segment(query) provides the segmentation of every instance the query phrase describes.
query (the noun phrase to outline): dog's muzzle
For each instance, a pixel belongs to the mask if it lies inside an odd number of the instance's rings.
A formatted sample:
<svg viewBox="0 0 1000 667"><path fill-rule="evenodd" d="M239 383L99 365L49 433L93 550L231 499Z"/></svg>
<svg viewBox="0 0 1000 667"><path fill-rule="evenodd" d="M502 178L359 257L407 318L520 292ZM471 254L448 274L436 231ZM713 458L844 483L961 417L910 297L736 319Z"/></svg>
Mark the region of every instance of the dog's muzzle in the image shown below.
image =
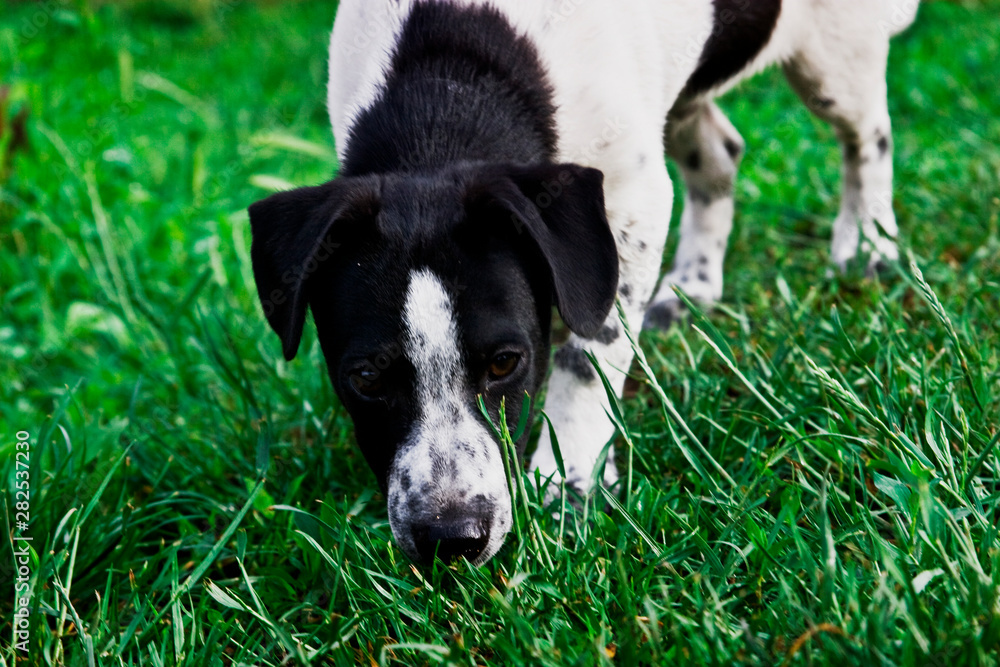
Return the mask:
<svg viewBox="0 0 1000 667"><path fill-rule="evenodd" d="M416 437L401 448L394 459L388 478L388 510L391 528L397 545L415 562L430 563L436 557L448 562L463 556L476 566L484 563L498 551L512 525L511 498L497 444L483 432L482 437L463 439L456 443L450 438Z"/></svg>
<svg viewBox="0 0 1000 667"><path fill-rule="evenodd" d="M450 518L442 516L426 523L414 524L411 530L414 545L416 550L417 560L426 563L432 562L435 556L446 562L462 557L472 562L476 562L486 549L490 535L490 520L473 517L464 517Z"/></svg>

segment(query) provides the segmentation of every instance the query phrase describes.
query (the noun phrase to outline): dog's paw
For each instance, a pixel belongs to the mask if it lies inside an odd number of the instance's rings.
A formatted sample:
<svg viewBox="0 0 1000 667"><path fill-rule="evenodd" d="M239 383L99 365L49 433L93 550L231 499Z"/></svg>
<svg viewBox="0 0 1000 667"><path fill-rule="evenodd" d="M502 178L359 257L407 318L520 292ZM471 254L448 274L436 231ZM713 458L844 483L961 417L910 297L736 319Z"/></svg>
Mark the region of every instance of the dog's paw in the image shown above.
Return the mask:
<svg viewBox="0 0 1000 667"><path fill-rule="evenodd" d="M722 296L722 274L721 257L711 257L701 254L696 261L682 261L680 265L665 276L656 295L647 308L643 328L667 330L676 323L684 322L689 315L687 308L674 291L673 287L677 286L692 300L706 309L710 309Z"/></svg>
<svg viewBox="0 0 1000 667"><path fill-rule="evenodd" d="M898 262L900 254L894 238L896 227L895 218L890 216L886 221L889 229L884 234L881 225L870 218L858 219L843 211L837 218L834 224L834 234L831 243L831 260L841 273L850 273L863 267L865 275L870 278L881 274L893 264Z"/></svg>
<svg viewBox="0 0 1000 667"><path fill-rule="evenodd" d="M666 331L676 324L683 324L689 316L689 312L685 304L676 298L652 303L647 309L643 323L643 329L656 329Z"/></svg>
<svg viewBox="0 0 1000 667"><path fill-rule="evenodd" d="M860 251L848 257L833 258L836 269L831 268L826 271L826 278L831 281L837 273L841 275L853 275L860 276L863 272L865 279L883 278L893 274L893 266L899 262L899 253L895 244L888 240L879 250L873 249L871 245L864 243Z"/></svg>

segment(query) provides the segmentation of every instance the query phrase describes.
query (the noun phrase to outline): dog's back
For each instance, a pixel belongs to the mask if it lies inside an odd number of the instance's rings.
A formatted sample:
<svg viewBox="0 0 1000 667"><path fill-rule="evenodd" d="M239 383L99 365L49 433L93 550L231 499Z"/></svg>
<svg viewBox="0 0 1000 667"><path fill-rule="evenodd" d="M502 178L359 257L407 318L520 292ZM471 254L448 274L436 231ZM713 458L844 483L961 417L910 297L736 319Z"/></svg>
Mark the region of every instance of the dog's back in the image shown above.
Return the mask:
<svg viewBox="0 0 1000 667"><path fill-rule="evenodd" d="M712 30L713 9L707 0L678 0L671 2L648 0L633 3L627 12L619 3L603 0L461 0L451 3L460 6L488 5L499 10L519 32L527 36L537 49L555 93L559 113L560 139L564 155L579 158L622 112L616 108L658 115L661 123L688 76L696 69L703 45L700 36ZM328 108L341 157L350 138L351 123L358 113L372 104L389 69L394 44L418 0L346 0L340 3L330 45L330 70ZM589 105L590 114L580 113L581 105ZM594 125L579 126L584 118ZM607 84L615 85L619 89L608 91Z"/></svg>

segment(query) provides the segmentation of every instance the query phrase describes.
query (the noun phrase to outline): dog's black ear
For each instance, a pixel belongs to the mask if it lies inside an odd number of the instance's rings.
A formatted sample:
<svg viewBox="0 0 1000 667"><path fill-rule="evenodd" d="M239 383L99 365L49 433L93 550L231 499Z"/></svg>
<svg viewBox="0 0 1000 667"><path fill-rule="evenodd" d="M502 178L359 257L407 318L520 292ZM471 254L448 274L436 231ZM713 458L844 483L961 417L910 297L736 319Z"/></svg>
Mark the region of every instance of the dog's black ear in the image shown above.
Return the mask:
<svg viewBox="0 0 1000 667"><path fill-rule="evenodd" d="M250 206L249 211L252 235L251 255L256 285L266 319L281 339L284 357L289 361L296 355L303 329L308 297L308 280L325 262L337 257L337 248L364 220L371 221L377 215L379 204L379 182L372 178L355 177L336 179L319 186L301 188L275 194Z"/></svg>
<svg viewBox="0 0 1000 667"><path fill-rule="evenodd" d="M549 267L557 306L563 320L573 332L588 338L599 332L613 305L619 276L619 265L616 244L607 219L604 200L602 171L573 164L545 164L529 166L509 166L486 172L471 193L477 198L487 196L511 212L516 229L526 231L537 246Z"/></svg>

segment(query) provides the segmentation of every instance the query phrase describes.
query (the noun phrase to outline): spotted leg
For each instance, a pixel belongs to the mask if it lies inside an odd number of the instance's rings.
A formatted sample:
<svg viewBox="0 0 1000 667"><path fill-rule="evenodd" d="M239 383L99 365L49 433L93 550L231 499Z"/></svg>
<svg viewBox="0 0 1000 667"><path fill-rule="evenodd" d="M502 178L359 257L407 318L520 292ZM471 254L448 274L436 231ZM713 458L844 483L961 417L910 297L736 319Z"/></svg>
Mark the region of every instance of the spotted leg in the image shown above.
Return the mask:
<svg viewBox="0 0 1000 667"><path fill-rule="evenodd" d="M680 316L683 306L672 288L678 285L688 296L708 306L721 298L723 286L723 262L733 219L733 184L744 147L743 139L715 103L708 100L701 100L681 105L672 111L667 126L667 151L680 167L687 188L681 223L680 238L672 269L664 278L646 313L645 327L666 328Z"/></svg>
<svg viewBox="0 0 1000 667"><path fill-rule="evenodd" d="M831 259L842 271L861 252L869 272L876 270L883 261L896 261L899 255L895 240L899 230L892 207L893 176L891 125L887 102L886 67L889 47L888 38L874 23L859 22L843 13L825 10L830 14L819 18L826 21L846 23L839 29L820 32L807 40L785 67L786 77L814 115L833 124L841 144L843 154L841 206L833 228Z"/></svg>
<svg viewBox="0 0 1000 667"><path fill-rule="evenodd" d="M592 339L574 335L556 352L544 408L554 427L565 465L567 483L581 492L590 492L592 471L604 447L615 434L615 429L607 415L609 404L606 391L586 354L590 352L597 360L615 392L620 396L633 356L631 345L622 328L617 310L613 309L600 331ZM640 157L637 169L619 174L606 171L606 205L609 221L616 237L620 262L618 295L631 330L637 333L642 321L644 309L655 287L672 205L672 186L663 161ZM552 476L555 485L548 488L551 499L559 479L555 457L547 428L543 429L531 467L544 477ZM613 456L609 455L602 482L608 487L617 480L618 474Z"/></svg>

